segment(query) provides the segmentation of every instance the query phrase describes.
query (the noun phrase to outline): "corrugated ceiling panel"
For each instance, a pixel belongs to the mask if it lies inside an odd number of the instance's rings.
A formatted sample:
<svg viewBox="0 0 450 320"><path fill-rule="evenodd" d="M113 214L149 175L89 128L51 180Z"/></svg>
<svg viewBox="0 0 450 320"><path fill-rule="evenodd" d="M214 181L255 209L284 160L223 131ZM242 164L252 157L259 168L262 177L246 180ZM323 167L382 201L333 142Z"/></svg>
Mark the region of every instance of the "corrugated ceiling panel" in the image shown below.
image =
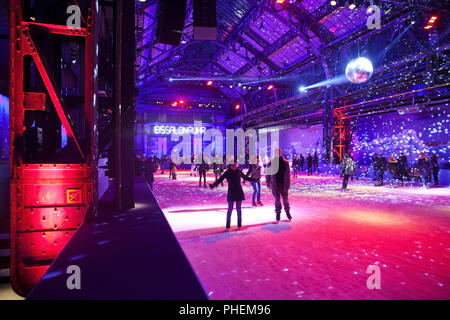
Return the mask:
<svg viewBox="0 0 450 320"><path fill-rule="evenodd" d="M268 57L280 67L284 67L289 65L303 56L307 53L305 46L306 46L304 42L298 36L291 41L282 48L270 56Z"/></svg>
<svg viewBox="0 0 450 320"><path fill-rule="evenodd" d="M273 15L271 13L265 12L260 16L252 26L252 30L269 42L271 44L281 37L285 33L290 30L290 27L284 24Z"/></svg>

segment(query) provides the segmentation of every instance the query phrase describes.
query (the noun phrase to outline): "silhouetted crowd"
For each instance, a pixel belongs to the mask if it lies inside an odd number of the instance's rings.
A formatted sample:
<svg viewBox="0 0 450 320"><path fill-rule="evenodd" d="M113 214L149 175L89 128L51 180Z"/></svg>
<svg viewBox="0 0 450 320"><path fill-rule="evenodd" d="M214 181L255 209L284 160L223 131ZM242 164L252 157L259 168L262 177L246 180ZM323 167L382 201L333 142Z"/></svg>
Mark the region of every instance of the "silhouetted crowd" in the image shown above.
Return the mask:
<svg viewBox="0 0 450 320"><path fill-rule="evenodd" d="M428 156L425 153L421 152L418 157L413 166L409 167L407 157L402 153L396 158L391 154L388 159L382 154L375 153L372 157L372 165L374 174L373 181L377 181L376 186L384 186L384 178L386 173L389 180L389 185L393 187L393 180L398 179L403 187L405 180L410 182L414 179L421 181L423 186L427 188L431 184L432 176L434 180L434 185L439 185L439 170L438 157L435 153Z"/></svg>
<svg viewBox="0 0 450 320"><path fill-rule="evenodd" d="M293 178L297 178L299 172L303 172L305 163L306 161L306 167L308 176L313 174L314 173L319 173L319 159L317 153L318 152L315 152L313 157L309 152L307 155L305 161L305 157L301 153L299 157L296 153L293 156L292 162L293 172Z"/></svg>

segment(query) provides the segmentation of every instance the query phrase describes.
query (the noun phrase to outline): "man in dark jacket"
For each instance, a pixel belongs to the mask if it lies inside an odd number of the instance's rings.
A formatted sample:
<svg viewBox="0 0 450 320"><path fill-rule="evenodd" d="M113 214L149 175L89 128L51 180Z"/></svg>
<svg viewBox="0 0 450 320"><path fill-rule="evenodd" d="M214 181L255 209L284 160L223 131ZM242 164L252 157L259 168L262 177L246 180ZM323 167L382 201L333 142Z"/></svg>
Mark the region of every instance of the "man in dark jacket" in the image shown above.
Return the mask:
<svg viewBox="0 0 450 320"><path fill-rule="evenodd" d="M300 170L303 171L303 168L305 160L304 156L301 154L300 155L300 160L299 158L300 164Z"/></svg>
<svg viewBox="0 0 450 320"><path fill-rule="evenodd" d="M318 167L319 161L318 156L316 151L313 158L314 173L315 172L319 173L319 169Z"/></svg>
<svg viewBox="0 0 450 320"><path fill-rule="evenodd" d="M383 186L384 182L383 180L384 178L384 172L386 171L387 167L387 160L380 152L377 163L378 165L378 182L377 186Z"/></svg>
<svg viewBox="0 0 450 320"><path fill-rule="evenodd" d="M308 177L310 175L312 175L312 169L313 159L310 153L308 153L306 160L308 173Z"/></svg>
<svg viewBox="0 0 450 320"><path fill-rule="evenodd" d="M201 187L201 183L202 177L203 175L204 184L205 189L207 187L206 182L206 173L209 169L209 167L204 160L205 159L202 159L202 163L198 165L199 179L199 187Z"/></svg>
<svg viewBox="0 0 450 320"><path fill-rule="evenodd" d="M285 160L282 156L282 152L280 148L276 148L275 154L278 158L278 171L274 174L270 176L270 186L272 190L272 193L275 198L275 208L276 218L277 222L280 221L280 217L282 208L280 198L282 198L285 212L288 219L292 220L290 213L290 207L288 197L288 193L290 186L290 171L289 162ZM275 166L274 161L276 160L272 160L269 167Z"/></svg>
<svg viewBox="0 0 450 320"><path fill-rule="evenodd" d="M145 165L145 178L149 185L151 190L153 189L154 176L154 172L156 172L156 167L154 163L152 158L150 158L146 160Z"/></svg>
<svg viewBox="0 0 450 320"><path fill-rule="evenodd" d="M400 153L400 155L397 160L398 162L397 166L398 170L398 175L400 176L402 183L402 187L403 185L403 178L406 177L408 181L410 181L408 165L407 157L402 153Z"/></svg>
<svg viewBox="0 0 450 320"><path fill-rule="evenodd" d="M298 154L294 154L293 157L292 163L293 167L293 174L294 178L297 178L298 173L300 168L300 160L297 155Z"/></svg>
<svg viewBox="0 0 450 320"><path fill-rule="evenodd" d="M430 158L431 158L431 167L434 179L434 184L436 187L439 183L438 176L439 170L438 157L436 154L432 154Z"/></svg>

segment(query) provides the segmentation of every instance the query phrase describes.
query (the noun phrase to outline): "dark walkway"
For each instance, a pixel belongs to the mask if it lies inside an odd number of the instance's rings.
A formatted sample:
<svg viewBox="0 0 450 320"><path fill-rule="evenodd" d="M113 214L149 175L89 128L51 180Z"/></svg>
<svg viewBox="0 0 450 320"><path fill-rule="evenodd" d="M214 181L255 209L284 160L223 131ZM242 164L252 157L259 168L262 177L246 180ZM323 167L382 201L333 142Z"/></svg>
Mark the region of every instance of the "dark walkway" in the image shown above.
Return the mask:
<svg viewBox="0 0 450 320"><path fill-rule="evenodd" d="M138 177L135 182L136 200L136 208L122 213L101 212L99 218L95 224L86 224L80 228L40 281L27 298L34 299L207 299L206 295L176 239L159 206L144 179ZM66 272L69 265L76 265L80 267L81 273L81 289L68 290L66 283L69 276Z"/></svg>

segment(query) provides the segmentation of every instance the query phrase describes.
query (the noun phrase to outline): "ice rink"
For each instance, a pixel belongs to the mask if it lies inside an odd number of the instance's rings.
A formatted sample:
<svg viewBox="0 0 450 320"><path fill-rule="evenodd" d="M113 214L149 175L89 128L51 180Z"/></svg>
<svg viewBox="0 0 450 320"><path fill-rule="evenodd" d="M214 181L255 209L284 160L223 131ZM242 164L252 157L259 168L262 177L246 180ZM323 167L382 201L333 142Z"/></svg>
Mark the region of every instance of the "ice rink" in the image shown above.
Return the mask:
<svg viewBox="0 0 450 320"><path fill-rule="evenodd" d="M275 224L274 198L263 182L262 207L251 207L252 187L248 181L244 187L246 199L243 203L243 228L237 232L235 210L233 214L231 232L225 232L226 202L226 185L213 190L198 186L198 178L190 177L188 172L178 172L177 180L168 180L168 171L163 175L155 174L154 193L186 255L211 299L450 299L450 188L436 188L424 189L417 186L375 187L370 180L350 181L348 192L340 191L341 181L340 177L325 175L301 176L293 181L290 191L291 212L293 219L290 223L282 212L282 222ZM368 289L367 280L370 275L366 272L369 265L378 265L381 271L381 289ZM206 182L214 182L214 176L209 171Z"/></svg>

